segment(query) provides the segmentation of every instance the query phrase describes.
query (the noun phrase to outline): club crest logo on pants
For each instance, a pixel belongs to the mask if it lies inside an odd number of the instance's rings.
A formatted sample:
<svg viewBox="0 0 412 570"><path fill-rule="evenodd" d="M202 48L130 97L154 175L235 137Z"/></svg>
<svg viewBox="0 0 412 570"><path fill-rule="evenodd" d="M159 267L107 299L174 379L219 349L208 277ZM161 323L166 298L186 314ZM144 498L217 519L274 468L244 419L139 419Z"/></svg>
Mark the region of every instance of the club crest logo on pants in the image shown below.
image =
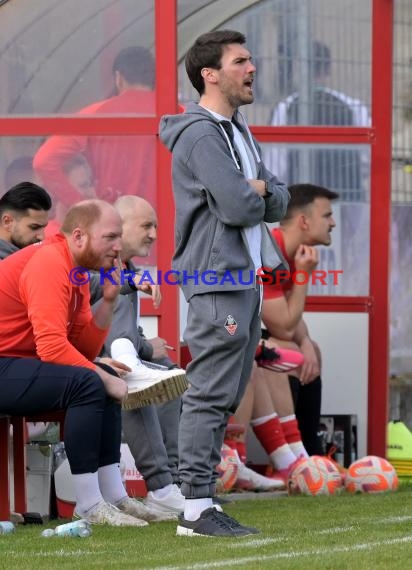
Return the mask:
<svg viewBox="0 0 412 570"><path fill-rule="evenodd" d="M234 335L237 329L237 323L233 316L232 315L228 315L226 319L225 324L224 326L228 333L232 336Z"/></svg>

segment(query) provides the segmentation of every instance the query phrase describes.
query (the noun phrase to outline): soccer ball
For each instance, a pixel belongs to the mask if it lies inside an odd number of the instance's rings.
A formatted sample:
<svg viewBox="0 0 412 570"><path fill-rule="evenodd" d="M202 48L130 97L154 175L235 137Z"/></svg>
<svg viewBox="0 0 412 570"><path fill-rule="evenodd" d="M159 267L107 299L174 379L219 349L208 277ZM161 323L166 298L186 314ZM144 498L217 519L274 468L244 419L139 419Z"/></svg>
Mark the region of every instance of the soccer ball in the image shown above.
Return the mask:
<svg viewBox="0 0 412 570"><path fill-rule="evenodd" d="M348 469L345 480L345 486L348 491L353 493L357 492L374 493L397 490L399 484L398 477L395 469L386 459L375 456L366 456L353 462Z"/></svg>
<svg viewBox="0 0 412 570"><path fill-rule="evenodd" d="M218 474L218 477L216 481L216 489L218 493L228 492L234 485L237 479L238 471L238 459L236 451L224 443L221 450L221 461L216 469Z"/></svg>
<svg viewBox="0 0 412 570"><path fill-rule="evenodd" d="M332 461L325 457L315 455L311 457L302 459L298 462L289 475L288 486L289 494L324 495L333 495L340 491L342 487L342 479L341 474L338 469Z"/></svg>

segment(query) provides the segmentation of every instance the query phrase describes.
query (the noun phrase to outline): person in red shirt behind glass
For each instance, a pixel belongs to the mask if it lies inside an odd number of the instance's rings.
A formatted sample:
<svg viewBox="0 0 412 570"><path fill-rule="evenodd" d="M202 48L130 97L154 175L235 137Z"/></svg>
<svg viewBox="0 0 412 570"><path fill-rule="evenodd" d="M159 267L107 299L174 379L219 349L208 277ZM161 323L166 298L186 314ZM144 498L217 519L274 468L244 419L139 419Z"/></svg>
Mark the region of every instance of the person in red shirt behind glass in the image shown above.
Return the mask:
<svg viewBox="0 0 412 570"><path fill-rule="evenodd" d="M262 309L262 320L267 330L263 331L267 345L281 346L285 342L293 342L303 354L304 360L302 367L289 378L295 405L295 410L304 446L309 455L322 454L319 444L317 434L319 424L321 403L321 354L318 346L310 337L303 315L310 277L318 262L318 255L315 246L320 245L328 246L331 242L331 233L335 225L332 210L332 202L338 198L338 194L326 188L310 184L297 184L289 187L291 197L286 215L279 225L272 233L289 265L289 278L264 287L264 299ZM293 415L293 406L289 396L290 405L286 405L289 388L289 381L286 374L277 374L276 382L268 380L268 384L275 405L281 417L287 417L292 423L296 421ZM264 370L264 374L272 377L274 373ZM282 427L288 427L286 421Z"/></svg>
<svg viewBox="0 0 412 570"><path fill-rule="evenodd" d="M125 194L138 195L154 203L156 175L155 168L155 138L149 135L119 136L97 135L99 136L79 135L77 136L53 136L47 139L34 156L33 163L34 170L51 195L66 207L88 197L71 183L64 167L74 155L83 154L92 170L97 197L112 203L120 196ZM120 51L113 62L113 73L116 95L83 108L78 114L82 116L108 116L119 115L150 116L155 114L155 61L151 51L139 46L131 46Z"/></svg>

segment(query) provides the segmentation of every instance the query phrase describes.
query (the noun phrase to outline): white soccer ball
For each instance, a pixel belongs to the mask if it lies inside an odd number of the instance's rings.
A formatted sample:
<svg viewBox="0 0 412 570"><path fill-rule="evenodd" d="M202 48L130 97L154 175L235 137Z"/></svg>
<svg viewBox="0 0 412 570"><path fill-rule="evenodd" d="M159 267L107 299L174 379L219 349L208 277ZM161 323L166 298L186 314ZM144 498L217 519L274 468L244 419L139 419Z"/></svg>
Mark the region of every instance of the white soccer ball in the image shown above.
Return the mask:
<svg viewBox="0 0 412 570"><path fill-rule="evenodd" d="M288 485L289 494L324 495L334 495L342 489L342 476L338 469L332 461L325 457L319 456L314 456L302 459L297 462L289 476Z"/></svg>
<svg viewBox="0 0 412 570"><path fill-rule="evenodd" d="M376 493L388 491L393 491L398 489L399 481L395 468L385 459L380 457L370 455L359 459L353 462L348 469L345 480L345 487L350 492Z"/></svg>

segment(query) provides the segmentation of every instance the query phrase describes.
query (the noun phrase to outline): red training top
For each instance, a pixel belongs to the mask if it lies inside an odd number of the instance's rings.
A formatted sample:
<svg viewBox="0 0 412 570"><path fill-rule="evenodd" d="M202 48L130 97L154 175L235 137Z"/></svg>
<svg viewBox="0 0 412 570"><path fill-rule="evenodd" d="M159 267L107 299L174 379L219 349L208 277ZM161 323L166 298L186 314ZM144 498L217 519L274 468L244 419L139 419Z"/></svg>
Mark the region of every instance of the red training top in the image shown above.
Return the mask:
<svg viewBox="0 0 412 570"><path fill-rule="evenodd" d="M80 191L71 185L63 169L68 160L74 155L83 154L89 162L94 177L97 197L112 203L120 196L129 194L141 196L154 204L156 175L155 166L155 137L151 135L114 136L102 135L95 136L80 135L78 136L51 136L38 150L33 160L34 169L49 192L68 207L84 198ZM78 112L80 116L94 115L116 115L153 116L155 112L155 91L130 89L118 95L91 105Z"/></svg>
<svg viewBox="0 0 412 570"><path fill-rule="evenodd" d="M61 233L44 242L28 246L1 261L0 282L0 357L38 358L44 362L85 367L94 370L95 366L92 361L98 356L109 329L99 329L94 322L90 306L89 283L78 286L70 282L70 272L74 265L66 239Z"/></svg>
<svg viewBox="0 0 412 570"><path fill-rule="evenodd" d="M287 279L283 279L279 284L268 284L264 285L264 299L273 299L281 297L286 295L291 289L293 285L293 281L291 277ZM286 251L283 234L279 227L272 230L272 235L277 242L280 248L282 253L289 265L289 274L293 275L296 270L295 264L293 259L288 256Z"/></svg>

